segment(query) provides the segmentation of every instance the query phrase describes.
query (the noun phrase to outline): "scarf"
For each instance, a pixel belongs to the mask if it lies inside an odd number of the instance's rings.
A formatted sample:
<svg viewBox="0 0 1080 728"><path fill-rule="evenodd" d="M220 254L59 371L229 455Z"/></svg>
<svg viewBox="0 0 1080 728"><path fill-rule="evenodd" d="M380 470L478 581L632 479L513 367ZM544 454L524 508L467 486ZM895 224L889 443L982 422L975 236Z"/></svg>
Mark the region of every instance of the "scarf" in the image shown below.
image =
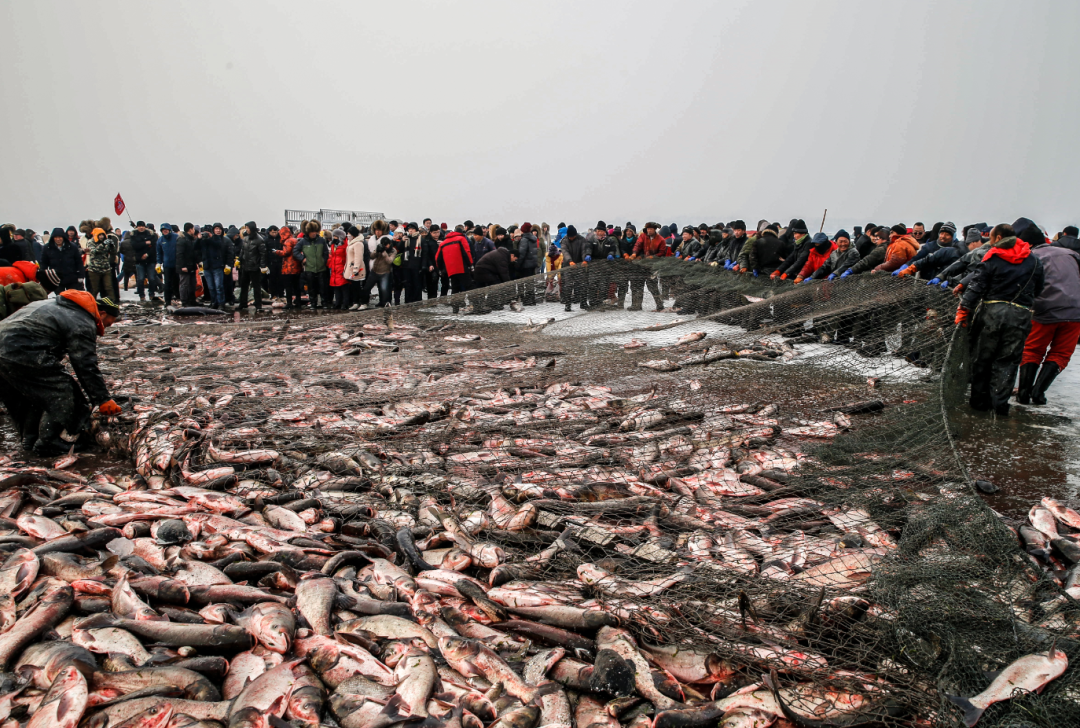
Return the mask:
<svg viewBox="0 0 1080 728"><path fill-rule="evenodd" d="M999 241L998 246L991 247L982 259L984 263L996 255L1006 262L1014 265L1023 262L1030 254L1030 247L1028 243L1022 240L1012 239L1016 240L1015 244L1009 248L998 247L1003 242L1007 242L1008 238Z"/></svg>

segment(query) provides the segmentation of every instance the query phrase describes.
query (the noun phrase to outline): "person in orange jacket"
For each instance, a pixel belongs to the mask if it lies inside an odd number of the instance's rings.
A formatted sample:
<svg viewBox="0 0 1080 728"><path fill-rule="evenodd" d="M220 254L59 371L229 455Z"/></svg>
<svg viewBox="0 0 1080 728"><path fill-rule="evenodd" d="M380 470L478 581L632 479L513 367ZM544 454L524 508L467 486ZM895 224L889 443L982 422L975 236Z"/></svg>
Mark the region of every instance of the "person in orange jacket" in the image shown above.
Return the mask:
<svg viewBox="0 0 1080 728"><path fill-rule="evenodd" d="M93 295L85 291L67 290L55 297L31 303L0 322L0 399L19 432L23 448L46 457L68 452L89 425L92 405L96 414L107 417L119 415L120 408L110 395L98 366L96 340L119 316L119 307L107 297L96 302ZM65 372L62 361L66 355L78 381Z"/></svg>

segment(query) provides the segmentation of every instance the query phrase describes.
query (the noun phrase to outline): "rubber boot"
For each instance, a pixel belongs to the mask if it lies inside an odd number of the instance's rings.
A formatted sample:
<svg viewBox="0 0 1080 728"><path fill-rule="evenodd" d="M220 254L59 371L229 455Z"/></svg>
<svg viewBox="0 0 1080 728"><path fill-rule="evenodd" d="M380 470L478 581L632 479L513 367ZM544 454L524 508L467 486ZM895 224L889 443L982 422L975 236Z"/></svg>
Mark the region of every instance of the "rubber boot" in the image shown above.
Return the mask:
<svg viewBox="0 0 1080 728"><path fill-rule="evenodd" d="M1045 405L1047 401L1045 394L1049 387L1061 370L1057 364L1052 362L1044 362L1032 389L1031 400L1034 405Z"/></svg>
<svg viewBox="0 0 1080 728"><path fill-rule="evenodd" d="M632 294L632 303L628 310L633 311L642 311L642 306L644 291L634 291Z"/></svg>
<svg viewBox="0 0 1080 728"><path fill-rule="evenodd" d="M656 307L655 310L658 312L662 311L664 307L662 298L658 296L654 295L654 299Z"/></svg>
<svg viewBox="0 0 1080 728"><path fill-rule="evenodd" d="M1031 398L1032 390L1039 367L1039 363L1029 363L1021 366L1019 370L1019 381L1017 395L1017 403L1024 405L1029 405Z"/></svg>

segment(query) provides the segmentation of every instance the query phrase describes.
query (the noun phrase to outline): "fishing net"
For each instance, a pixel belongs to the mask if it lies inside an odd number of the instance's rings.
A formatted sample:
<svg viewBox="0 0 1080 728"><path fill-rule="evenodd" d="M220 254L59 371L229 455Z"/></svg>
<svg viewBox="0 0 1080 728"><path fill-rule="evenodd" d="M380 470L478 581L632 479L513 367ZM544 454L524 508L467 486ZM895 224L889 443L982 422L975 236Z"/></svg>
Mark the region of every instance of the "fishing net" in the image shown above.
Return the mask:
<svg viewBox="0 0 1080 728"><path fill-rule="evenodd" d="M872 274L797 286L670 259L600 263L392 309L225 324L202 321L156 326L140 320L103 340L100 355L112 391L132 408L102 440L137 462L153 487L217 465L208 450L272 449L282 455L272 466L255 462L217 484L251 496L298 488L320 497L351 533L379 533L381 522L412 529L420 542L447 516L464 529L463 542L498 547L505 556L494 574L475 560L468 573L491 585L492 598L540 590L554 603L604 610L617 616L646 650L698 650L712 655L712 675L684 683L681 700L718 699L774 670L786 705L823 725L958 725L962 715L945 696L974 696L990 683L985 674L1054 644L1076 662L1078 604L1020 548L1013 529L974 494L953 447L949 413L965 400L967 331L953 331L954 297L919 282ZM988 709L981 726L1080 725L1080 680L1072 667L1039 695L1021 695ZM161 469L138 458L155 425L170 449ZM586 296L595 306L583 313L577 303ZM558 294L575 300L567 314ZM361 468L341 468L341 454Z"/></svg>

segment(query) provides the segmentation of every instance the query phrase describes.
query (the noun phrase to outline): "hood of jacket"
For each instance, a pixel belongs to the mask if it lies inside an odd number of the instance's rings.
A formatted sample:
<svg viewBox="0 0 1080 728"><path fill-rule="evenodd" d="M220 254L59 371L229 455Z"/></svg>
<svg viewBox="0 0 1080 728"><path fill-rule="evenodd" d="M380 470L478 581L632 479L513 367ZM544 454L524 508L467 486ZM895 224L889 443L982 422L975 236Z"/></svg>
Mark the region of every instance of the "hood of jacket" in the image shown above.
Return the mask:
<svg viewBox="0 0 1080 728"><path fill-rule="evenodd" d="M59 296L77 305L88 313L95 321L98 336L102 336L105 331L94 296L90 293L84 291L68 290L60 293Z"/></svg>

